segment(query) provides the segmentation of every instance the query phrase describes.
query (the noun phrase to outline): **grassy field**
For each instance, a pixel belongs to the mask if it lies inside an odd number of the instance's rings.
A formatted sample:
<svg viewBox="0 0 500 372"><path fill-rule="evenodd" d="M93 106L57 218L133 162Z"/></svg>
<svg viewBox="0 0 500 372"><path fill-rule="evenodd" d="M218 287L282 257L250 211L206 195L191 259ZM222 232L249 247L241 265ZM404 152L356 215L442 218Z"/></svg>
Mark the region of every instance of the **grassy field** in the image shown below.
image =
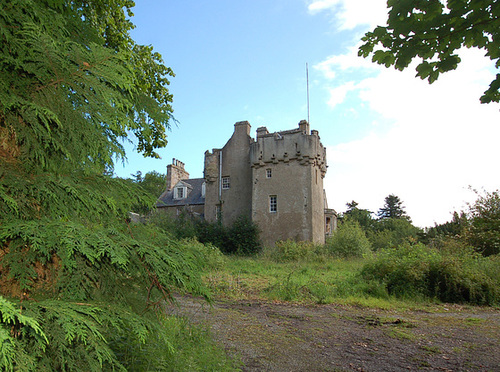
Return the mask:
<svg viewBox="0 0 500 372"><path fill-rule="evenodd" d="M188 346L177 351L176 362L187 361L191 369L202 355L203 362L230 369L242 364L251 367L266 360L276 362L275 352L268 358L254 358L278 347L286 350L279 362L287 365L298 355L310 355L297 351L306 348L314 358L303 363L341 363L334 358L345 352L357 352L361 363L379 363L382 371L385 366L391 367L403 344L409 358L418 358L411 365L416 368L423 366L460 366L468 362L467 353L463 352L469 343L482 352L478 364L495 365L496 359L491 351L498 334L498 323L487 321L495 319L499 303L500 274L498 270L499 257L485 258L467 251L439 251L420 244L411 244L391 250L383 250L355 258L337 258L322 247L309 244L286 244L278 250L267 250L255 256L222 255L218 249L192 241L187 241L203 253L205 265L203 279L215 300L209 310L206 304L196 305L192 296L180 297L177 312L181 309L198 323L179 333ZM464 342L443 336L452 325L455 333L462 332L458 338ZM330 345L330 354L317 354L318 344ZM386 359L370 359L384 346ZM221 345L233 352L229 358L221 353ZM208 341L213 331L219 346ZM453 303L442 300L443 296L459 299ZM361 347L350 349L352 344L364 340ZM332 306L308 306L312 304L335 304Z"/></svg>
<svg viewBox="0 0 500 372"><path fill-rule="evenodd" d="M383 285L375 281L368 282L360 277L360 271L366 263L366 259L324 259L320 261L303 261L278 263L263 257L248 257L228 256L225 266L206 272L205 279L213 293L217 297L236 299L259 299L275 301L284 301L321 304L332 303L352 304L386 309L396 307L414 307L422 304L422 300L398 299L388 294Z"/></svg>
<svg viewBox="0 0 500 372"><path fill-rule="evenodd" d="M277 262L265 253L254 257L226 256L224 264L206 271L204 278L215 297L235 299L260 299L268 301L281 301L324 304L334 303L372 307L383 309L423 308L441 302L442 294L438 293L434 296L425 293L427 289L420 291L419 286L428 285L429 281L436 280L435 288L446 285L449 290L464 291L463 283L453 282L449 273L451 267L459 278L465 278L469 286L468 291L474 291L474 286L470 284L477 277L466 274L465 269L471 268L457 259L442 261L441 257L437 262L435 257L428 258L435 261L430 264L418 255L418 249L414 249L417 256L411 259L380 259L376 261L371 257L363 258L342 259L319 255L312 259L302 259L285 262ZM497 261L486 261L488 268L480 260L474 267L474 272L481 272L480 285L483 290L486 284L490 285L488 295L494 294L493 300L483 303L468 302L474 304L499 306L496 299L498 292L498 274L485 277L483 273L497 266ZM372 274L367 275L367 266L371 271L386 270L387 260L393 266L391 275L397 279L401 288L398 293L394 293L395 284L381 280ZM428 255L428 251L423 251L422 255ZM467 304L467 301L454 301Z"/></svg>

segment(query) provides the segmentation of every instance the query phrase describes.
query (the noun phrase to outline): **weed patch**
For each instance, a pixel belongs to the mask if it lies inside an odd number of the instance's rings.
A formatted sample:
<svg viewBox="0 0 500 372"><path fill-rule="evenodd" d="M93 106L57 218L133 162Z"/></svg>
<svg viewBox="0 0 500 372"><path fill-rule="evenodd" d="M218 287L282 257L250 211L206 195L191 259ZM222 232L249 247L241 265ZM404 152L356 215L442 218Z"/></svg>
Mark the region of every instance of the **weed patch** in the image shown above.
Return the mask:
<svg viewBox="0 0 500 372"><path fill-rule="evenodd" d="M394 249L386 249L379 252L376 258L366 264L361 273L363 278L368 281L376 280L384 284L389 294L402 298L414 297L437 298L441 301L455 303L470 303L478 305L494 305L500 301L500 278L497 270L493 273L492 266L498 264L498 258L485 258L471 251L449 252L442 252L419 243L414 245L406 244Z"/></svg>

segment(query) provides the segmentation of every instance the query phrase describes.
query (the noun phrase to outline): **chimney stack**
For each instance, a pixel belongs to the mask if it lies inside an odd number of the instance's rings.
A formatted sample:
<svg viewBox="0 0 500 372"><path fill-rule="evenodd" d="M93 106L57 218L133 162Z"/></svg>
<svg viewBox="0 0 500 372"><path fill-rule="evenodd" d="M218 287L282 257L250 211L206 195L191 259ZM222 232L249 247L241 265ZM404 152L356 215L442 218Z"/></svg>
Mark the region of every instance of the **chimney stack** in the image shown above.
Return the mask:
<svg viewBox="0 0 500 372"><path fill-rule="evenodd" d="M178 159L173 158L172 163L167 166L167 181L166 188L168 192L181 180L185 179L189 179L189 173L185 171L184 166L186 165Z"/></svg>

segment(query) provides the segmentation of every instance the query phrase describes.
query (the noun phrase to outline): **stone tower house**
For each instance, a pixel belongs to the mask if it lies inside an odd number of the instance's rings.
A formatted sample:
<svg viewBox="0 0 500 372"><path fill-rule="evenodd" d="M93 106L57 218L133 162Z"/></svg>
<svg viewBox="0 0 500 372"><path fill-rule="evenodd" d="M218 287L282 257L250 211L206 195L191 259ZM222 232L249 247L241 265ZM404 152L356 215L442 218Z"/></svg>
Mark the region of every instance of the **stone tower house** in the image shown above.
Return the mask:
<svg viewBox="0 0 500 372"><path fill-rule="evenodd" d="M320 141L318 131L310 129L307 121L301 121L297 129L271 133L264 127L257 128L257 139L250 137L250 124L244 121L236 123L233 135L222 149L214 149L205 153L204 175L205 179L205 194L204 217L210 223L220 219L223 225L229 226L241 215L247 216L258 225L262 242L266 245L273 245L276 241L290 239L325 243L325 232L331 232L335 228L336 216L334 211L327 208L326 198L323 188L323 179L327 170L326 151Z"/></svg>

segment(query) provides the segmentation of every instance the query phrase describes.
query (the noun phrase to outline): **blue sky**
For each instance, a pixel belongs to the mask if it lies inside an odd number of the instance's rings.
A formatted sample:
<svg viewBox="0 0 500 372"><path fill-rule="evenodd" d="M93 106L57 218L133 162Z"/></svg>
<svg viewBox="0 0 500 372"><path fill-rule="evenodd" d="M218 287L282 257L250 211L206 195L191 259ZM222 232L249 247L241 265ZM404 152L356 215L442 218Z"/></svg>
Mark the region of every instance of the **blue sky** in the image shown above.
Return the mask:
<svg viewBox="0 0 500 372"><path fill-rule="evenodd" d="M500 104L480 105L477 101L495 74L492 62L485 58L483 51L465 50L460 54L463 61L458 70L444 75L433 86L415 77L413 67L403 72L378 66L356 56L362 34L378 24L385 24L386 9L384 0L279 0L267 1L219 0L213 1L187 0L181 1L137 0L132 20L137 27L131 34L139 44L153 45L176 74L171 80L170 90L174 97L174 114L179 123L171 128L168 147L159 151L162 160L144 158L127 145L127 164L116 164L115 173L122 178L139 170L144 173L155 170L164 174L173 157L183 161L192 178L202 177L204 151L222 147L232 134L235 121L250 121L253 137L258 126L266 126L271 132L295 128L300 120L307 118L306 91L306 62L309 66L310 126L318 130L327 154L329 167L325 182L329 205L339 212L345 211L345 203L355 200L363 207L376 212L390 193L400 196L415 224L423 227L450 220L453 210L465 209L465 203L476 198L467 187L492 191L500 186L500 173L497 165L500 158Z"/></svg>

